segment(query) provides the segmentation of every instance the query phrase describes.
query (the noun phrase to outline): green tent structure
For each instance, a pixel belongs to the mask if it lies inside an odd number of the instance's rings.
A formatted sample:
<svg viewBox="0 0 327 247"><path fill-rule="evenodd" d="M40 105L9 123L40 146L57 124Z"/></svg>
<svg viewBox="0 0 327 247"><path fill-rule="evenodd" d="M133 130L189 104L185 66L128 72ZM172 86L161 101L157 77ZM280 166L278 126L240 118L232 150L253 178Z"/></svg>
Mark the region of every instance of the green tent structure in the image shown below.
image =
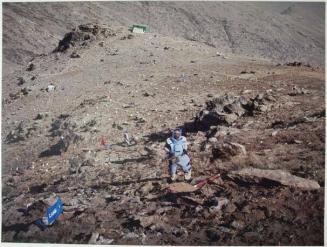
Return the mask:
<svg viewBox="0 0 327 247"><path fill-rule="evenodd" d="M151 30L149 30L149 26L147 25L141 25L137 24L136 26L136 24L132 26L132 32L137 33L147 33Z"/></svg>

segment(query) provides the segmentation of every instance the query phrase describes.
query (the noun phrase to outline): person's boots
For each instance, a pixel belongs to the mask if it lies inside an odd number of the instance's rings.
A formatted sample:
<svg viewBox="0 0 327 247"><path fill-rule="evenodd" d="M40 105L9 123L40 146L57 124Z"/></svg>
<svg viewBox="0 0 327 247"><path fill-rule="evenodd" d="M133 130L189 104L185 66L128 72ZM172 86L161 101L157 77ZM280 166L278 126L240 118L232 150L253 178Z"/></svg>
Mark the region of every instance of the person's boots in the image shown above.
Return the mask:
<svg viewBox="0 0 327 247"><path fill-rule="evenodd" d="M187 173L186 172L184 176L185 180L190 180L191 178L191 170L190 169Z"/></svg>
<svg viewBox="0 0 327 247"><path fill-rule="evenodd" d="M177 177L176 173L172 173L171 176L171 181L175 181L177 178Z"/></svg>

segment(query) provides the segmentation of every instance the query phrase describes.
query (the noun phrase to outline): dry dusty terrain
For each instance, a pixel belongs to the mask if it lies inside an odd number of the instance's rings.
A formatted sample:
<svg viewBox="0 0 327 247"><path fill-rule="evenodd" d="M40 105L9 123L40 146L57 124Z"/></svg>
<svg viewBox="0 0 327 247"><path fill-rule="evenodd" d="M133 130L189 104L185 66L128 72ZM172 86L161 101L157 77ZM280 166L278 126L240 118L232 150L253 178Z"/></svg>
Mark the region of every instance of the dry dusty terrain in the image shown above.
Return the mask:
<svg viewBox="0 0 327 247"><path fill-rule="evenodd" d="M323 245L325 150L325 71L318 67L300 64L280 65L267 60L226 52L207 44L161 33L131 34L126 26L116 26L95 30L92 24L87 31L79 29L56 52L34 57L31 61L4 75L2 83L2 241L11 242L91 243L98 244L207 245ZM171 128L182 127L188 140L193 172L192 185L205 178L218 174L221 176L194 192L174 192L171 186L183 186L178 182L185 182L181 173L177 183L171 184L167 175L167 164L163 149ZM64 215L53 225L42 232L33 222L44 213L48 199L55 195L60 196L64 204ZM125 131L133 138L133 145L128 145L124 140ZM107 149L100 143L103 138L112 146ZM30 211L25 215L17 210L28 206Z"/></svg>
<svg viewBox="0 0 327 247"><path fill-rule="evenodd" d="M325 3L273 2L146 2L93 2L11 3L3 3L3 37L4 73L11 72L17 64L22 65L34 56L51 52L56 46L58 42L71 28L84 23L105 23L115 26L130 26L136 23L148 24L152 32L159 33L173 37L180 37L205 43L222 51L250 56L267 58L279 63L291 62L295 60L314 65L324 66L325 32Z"/></svg>

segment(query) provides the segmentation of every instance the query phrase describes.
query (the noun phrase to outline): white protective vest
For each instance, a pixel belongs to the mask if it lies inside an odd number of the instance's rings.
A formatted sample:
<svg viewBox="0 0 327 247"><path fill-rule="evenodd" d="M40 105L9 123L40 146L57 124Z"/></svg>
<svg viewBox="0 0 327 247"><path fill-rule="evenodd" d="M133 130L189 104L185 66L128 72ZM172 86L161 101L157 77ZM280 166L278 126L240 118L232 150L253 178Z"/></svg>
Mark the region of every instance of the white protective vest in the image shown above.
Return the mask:
<svg viewBox="0 0 327 247"><path fill-rule="evenodd" d="M179 163L182 165L187 165L190 161L190 159L188 155L187 154L183 154L183 149L187 150L187 142L185 137L183 136L181 136L178 141L175 138L171 137L167 139L167 143L170 147L170 153L174 156L178 157L179 159Z"/></svg>

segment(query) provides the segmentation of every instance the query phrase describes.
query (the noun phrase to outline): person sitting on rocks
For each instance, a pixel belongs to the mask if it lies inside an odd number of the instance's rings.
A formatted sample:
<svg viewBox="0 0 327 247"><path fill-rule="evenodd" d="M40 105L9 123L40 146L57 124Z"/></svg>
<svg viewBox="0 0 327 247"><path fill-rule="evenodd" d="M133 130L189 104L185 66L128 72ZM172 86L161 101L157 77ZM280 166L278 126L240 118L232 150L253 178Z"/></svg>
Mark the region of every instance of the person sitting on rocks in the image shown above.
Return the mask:
<svg viewBox="0 0 327 247"><path fill-rule="evenodd" d="M175 181L177 177L176 173L177 169L177 166L179 166L183 169L185 176L185 180L190 180L191 178L191 170L190 159L187 153L187 142L186 137L182 136L182 131L178 128L173 131L173 132L172 136L167 139L166 143L165 150L168 156L169 162L169 170L172 182L173 181Z"/></svg>

